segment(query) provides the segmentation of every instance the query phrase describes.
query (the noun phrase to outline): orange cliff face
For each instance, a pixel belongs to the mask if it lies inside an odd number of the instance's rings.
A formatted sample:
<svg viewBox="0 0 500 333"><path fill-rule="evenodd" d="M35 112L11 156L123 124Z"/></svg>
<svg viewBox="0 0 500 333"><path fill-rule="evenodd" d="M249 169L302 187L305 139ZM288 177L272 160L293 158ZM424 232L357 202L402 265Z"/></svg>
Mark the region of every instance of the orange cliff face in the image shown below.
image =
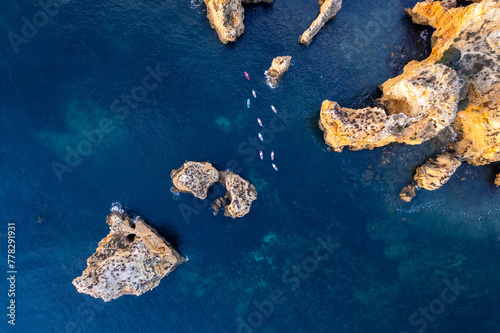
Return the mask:
<svg viewBox="0 0 500 333"><path fill-rule="evenodd" d="M450 152L459 160L478 165L500 161L500 2L493 0L484 0L465 7L449 8L451 1L427 1L416 4L414 8L406 10L415 23L429 25L436 29L432 37L433 48L429 57L421 62L413 61L406 65L402 74L381 84L383 95L375 107L356 110L340 107L336 102L324 101L321 109L320 122L326 143L339 153L345 147L355 150L379 147L394 142L410 144L419 144L436 136L444 129L451 125L458 133L457 140L450 148ZM466 106L459 110L459 103Z"/></svg>

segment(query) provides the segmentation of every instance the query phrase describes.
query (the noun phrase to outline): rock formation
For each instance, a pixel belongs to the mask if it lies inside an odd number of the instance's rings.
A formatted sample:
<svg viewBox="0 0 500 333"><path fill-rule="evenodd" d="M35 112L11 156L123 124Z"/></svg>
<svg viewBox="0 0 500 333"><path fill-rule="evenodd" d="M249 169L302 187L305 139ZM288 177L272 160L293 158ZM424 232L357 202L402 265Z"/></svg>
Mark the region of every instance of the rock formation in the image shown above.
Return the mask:
<svg viewBox="0 0 500 333"><path fill-rule="evenodd" d="M265 73L266 77L267 84L273 88L275 88L278 84L279 80L283 74L287 71L290 66L292 56L280 56L273 59L271 66Z"/></svg>
<svg viewBox="0 0 500 333"><path fill-rule="evenodd" d="M219 174L219 180L226 189L227 191L224 197L217 200L216 199L215 206L212 206L217 215L221 203L224 207L224 215L234 218L246 215L249 211L253 201L257 200L257 192L254 186L240 176L229 171L221 171Z"/></svg>
<svg viewBox="0 0 500 333"><path fill-rule="evenodd" d="M435 189L447 181L456 168L458 160L478 166L500 160L500 2L493 0L485 0L463 7L456 7L456 1L425 1L416 4L414 8L406 10L415 23L429 25L436 29L432 37L432 51L429 57L421 62L413 61L406 65L402 74L380 85L384 95L376 102L377 106L356 110L340 107L336 102L324 101L321 109L320 124L326 143L339 153L345 147L355 150L379 147L394 142L409 144L419 144L436 136L449 125L457 134L456 142L450 146L449 153L454 155L453 159L444 154L418 169L430 171L415 175L423 188ZM409 185L400 193L401 197L406 200L414 193ZM442 179L434 168L443 165ZM446 159L447 163L440 164Z"/></svg>
<svg viewBox="0 0 500 333"><path fill-rule="evenodd" d="M229 42L234 42L244 31L244 26L243 22L244 18L244 11L242 3L257 3L262 2L271 3L273 0L203 0L207 8L207 16L211 25L216 31L220 40L225 44Z"/></svg>
<svg viewBox="0 0 500 333"><path fill-rule="evenodd" d="M430 159L423 165L417 168L414 178L418 187L433 191L440 188L447 182L461 164L462 163L449 152L445 152L435 157Z"/></svg>
<svg viewBox="0 0 500 333"><path fill-rule="evenodd" d="M242 217L248 213L252 204L257 198L257 192L254 186L240 176L229 171L217 171L209 162L186 162L182 167L171 172L171 177L174 184L172 192L185 192L190 193L201 199L207 198L208 189L218 181L226 188L226 196L215 199L212 206L216 215L223 206L225 211L224 215L235 218Z"/></svg>
<svg viewBox="0 0 500 333"><path fill-rule="evenodd" d="M410 144L419 144L435 136L455 119L460 88L459 79L455 71L445 65L433 64L427 67L423 67L409 73L395 82L388 81L383 85L384 95L378 103L383 107L369 107L357 110L340 107L336 102L324 101L322 105L320 119L320 126L324 133L325 140L335 151L340 152L347 146L353 150L368 149L384 146L390 143L395 142Z"/></svg>
<svg viewBox="0 0 500 333"><path fill-rule="evenodd" d="M172 189L174 193L180 192L185 193L190 193L200 199L205 199L208 193L208 189L219 180L219 173L209 162L186 162L183 166L178 169L172 170L171 177L174 185Z"/></svg>
<svg viewBox="0 0 500 333"><path fill-rule="evenodd" d="M169 274L179 265L186 260L178 254L167 241L141 219L137 218L134 223L127 215L113 212L107 216L106 221L110 227L110 234L99 242L97 250L87 261L88 266L83 273L72 282L80 293L88 294L96 298L101 298L106 302L124 295L134 295L138 296L158 286L161 279Z"/></svg>
<svg viewBox="0 0 500 333"><path fill-rule="evenodd" d="M500 173L496 175L494 182L495 186L498 187L500 186Z"/></svg>
<svg viewBox="0 0 500 333"><path fill-rule="evenodd" d="M439 189L447 182L461 164L461 162L452 154L448 152L440 154L433 158L431 158L423 165L417 168L416 173L414 176L414 184L411 184L405 187L399 194L402 200L409 202L416 194L416 188L423 188L430 191Z"/></svg>
<svg viewBox="0 0 500 333"><path fill-rule="evenodd" d="M314 20L310 26L299 38L299 42L306 45L310 44L314 37L326 23L334 17L340 9L342 4L342 0L319 0L320 10L318 17Z"/></svg>
<svg viewBox="0 0 500 333"><path fill-rule="evenodd" d="M416 196L417 190L415 185L413 184L408 184L410 185L405 186L399 194L400 198L405 201L408 202L409 202Z"/></svg>

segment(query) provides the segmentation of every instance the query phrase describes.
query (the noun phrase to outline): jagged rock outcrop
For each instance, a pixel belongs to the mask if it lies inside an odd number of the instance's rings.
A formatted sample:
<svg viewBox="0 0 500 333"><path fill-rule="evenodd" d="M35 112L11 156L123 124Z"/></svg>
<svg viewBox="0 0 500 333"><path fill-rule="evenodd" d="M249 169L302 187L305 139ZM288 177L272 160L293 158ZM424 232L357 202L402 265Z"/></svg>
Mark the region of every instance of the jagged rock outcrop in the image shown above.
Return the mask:
<svg viewBox="0 0 500 333"><path fill-rule="evenodd" d="M222 206L225 211L224 215L235 218L242 217L248 213L251 207L253 201L257 199L257 192L254 186L240 176L229 171L217 171L209 162L186 162L182 167L171 172L171 177L174 184L172 192L185 192L190 193L201 199L205 199L210 187L218 181L226 188L226 196L215 199L212 205L213 210L217 214Z"/></svg>
<svg viewBox="0 0 500 333"><path fill-rule="evenodd" d="M405 186L401 192L399 194L400 198L404 201L409 202L416 196L417 190L415 184L410 184L406 186Z"/></svg>
<svg viewBox="0 0 500 333"><path fill-rule="evenodd" d="M384 86L384 95L379 102L384 108L378 107L369 107L357 110L340 107L337 103L328 100L323 102L320 116L320 126L324 133L324 139L335 151L340 152L346 146L353 150L370 149L383 146L393 142L412 144L419 144L435 136L455 119L460 88L459 79L455 71L444 65L438 64L433 64L408 73L393 84Z"/></svg>
<svg viewBox="0 0 500 333"><path fill-rule="evenodd" d="M220 40L225 44L229 42L233 42L244 33L244 10L242 4L263 2L271 4L272 0L203 0L207 8L207 16L211 25L216 31Z"/></svg>
<svg viewBox="0 0 500 333"><path fill-rule="evenodd" d="M455 172L461 164L462 162L459 160L452 154L447 151L428 160L422 165L416 169L416 173L414 176L414 183L404 187L400 194L401 199L408 202L416 195L416 187L432 191L441 188L450 178Z"/></svg>
<svg viewBox="0 0 500 333"><path fill-rule="evenodd" d="M192 194L199 199L205 199L208 193L208 189L219 180L219 173L209 162L186 162L183 166L178 169L172 170L171 177L174 185L171 191L175 193L179 192Z"/></svg>
<svg viewBox="0 0 500 333"><path fill-rule="evenodd" d="M314 37L326 23L334 17L340 9L342 4L342 0L319 0L320 10L318 17L314 20L310 26L299 38L299 42L306 45L310 44Z"/></svg>
<svg viewBox="0 0 500 333"><path fill-rule="evenodd" d="M97 250L87 261L88 266L80 277L75 278L72 283L76 287L78 292L88 294L96 298L101 298L106 302L124 295L134 295L138 296L158 286L161 279L169 274L179 265L186 260L177 253L175 249L151 227L139 218L133 221L124 213L113 212L107 216L106 221L110 227L110 234L100 241Z"/></svg>
<svg viewBox="0 0 500 333"><path fill-rule="evenodd" d="M498 187L500 186L500 173L496 175L494 182L495 186Z"/></svg>
<svg viewBox="0 0 500 333"><path fill-rule="evenodd" d="M215 202L216 206L222 204L224 207L224 215L234 218L246 215L249 211L253 201L257 200L257 192L254 186L240 176L229 171L221 171L219 174L219 180L226 189L227 191L224 197ZM213 210L217 213L220 206L216 209Z"/></svg>
<svg viewBox="0 0 500 333"><path fill-rule="evenodd" d="M279 56L274 58L272 62L271 67L265 72L267 84L273 88L277 86L282 75L289 69L291 61L292 56Z"/></svg>
<svg viewBox="0 0 500 333"><path fill-rule="evenodd" d="M425 164L417 168L414 179L418 187L433 191L432 190L440 189L450 178L461 164L461 162L450 153L445 152L441 154L429 159Z"/></svg>
<svg viewBox="0 0 500 333"><path fill-rule="evenodd" d="M376 106L357 110L342 108L335 102L324 101L321 109L320 126L324 132L325 141L336 151L340 152L344 146L354 150L384 146L392 142L418 144L435 137L441 131L449 126L454 129L457 136L449 151L458 160L476 165L480 165L500 161L500 18L500 2L495 0L485 0L463 7L454 8L456 0L441 1L425 1L416 4L414 8L406 10L415 23L429 25L436 29L432 37L432 51L429 57L421 62L413 61L406 65L402 74L381 84L383 95ZM419 174L420 183L432 188L432 184L441 185L450 177L443 177L440 182L430 174ZM458 163L454 161L444 165L443 174L447 175ZM408 186L400 194L405 200L414 194Z"/></svg>

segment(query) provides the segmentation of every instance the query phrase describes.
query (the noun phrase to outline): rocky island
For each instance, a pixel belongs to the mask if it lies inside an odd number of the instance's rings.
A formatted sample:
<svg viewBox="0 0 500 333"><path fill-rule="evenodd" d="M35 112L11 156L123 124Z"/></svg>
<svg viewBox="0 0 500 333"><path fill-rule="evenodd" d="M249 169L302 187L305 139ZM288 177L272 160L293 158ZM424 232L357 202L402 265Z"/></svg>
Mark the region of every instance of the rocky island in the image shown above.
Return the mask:
<svg viewBox="0 0 500 333"><path fill-rule="evenodd" d="M381 84L383 95L374 106L356 110L341 107L335 102L325 100L321 107L319 124L324 133L325 142L339 153L345 146L351 150L372 149L394 142L415 145L435 137L446 128L455 130L456 136L446 152L432 159L417 171L414 184L407 186L399 195L408 202L416 193L416 186L434 190L442 186L451 176L462 162L479 165L500 161L500 2L492 0L484 0L459 8L455 0L444 1L428 1L417 3L414 8L405 10L416 24L429 25L436 29L432 37L432 51L429 57L422 61L412 61L406 65L402 74Z"/></svg>
<svg viewBox="0 0 500 333"><path fill-rule="evenodd" d="M114 211L108 215L106 222L110 228L110 234L99 242L97 250L87 261L88 266L83 273L72 282L78 292L88 294L96 298L101 298L106 302L124 295L134 295L138 296L158 286L161 279L170 273L185 260L167 241L141 219L137 218L133 222L127 214Z"/></svg>
<svg viewBox="0 0 500 333"><path fill-rule="evenodd" d="M219 173L209 162L186 162L183 166L178 169L172 170L171 176L174 186L171 192L178 193L190 193L200 199L206 199L209 188L219 180Z"/></svg>
<svg viewBox="0 0 500 333"><path fill-rule="evenodd" d="M276 88L278 84L280 79L284 73L288 71L291 63L291 56L279 56L274 58L270 67L265 73L267 83L271 88Z"/></svg>
<svg viewBox="0 0 500 333"><path fill-rule="evenodd" d="M190 193L201 199L205 199L209 188L218 181L225 187L227 192L224 197L216 198L212 205L216 215L219 211L224 206L224 215L229 216L233 218L242 217L249 212L253 201L257 200L257 192L254 185L249 182L238 175L228 171L217 171L209 162L186 162L179 169L175 169L171 173L173 184L172 192L185 192Z"/></svg>
<svg viewBox="0 0 500 333"><path fill-rule="evenodd" d="M225 44L229 42L233 42L244 33L244 13L243 4L264 2L265 3L270 3L274 0L204 0L207 10L207 16L211 25L216 31L220 40Z"/></svg>

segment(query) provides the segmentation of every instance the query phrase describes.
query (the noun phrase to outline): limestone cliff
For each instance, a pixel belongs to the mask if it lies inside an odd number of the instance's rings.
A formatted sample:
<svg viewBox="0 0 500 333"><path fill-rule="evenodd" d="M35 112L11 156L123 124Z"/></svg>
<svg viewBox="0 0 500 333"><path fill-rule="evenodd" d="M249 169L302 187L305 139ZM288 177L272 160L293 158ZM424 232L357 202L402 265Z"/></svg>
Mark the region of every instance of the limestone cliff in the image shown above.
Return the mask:
<svg viewBox="0 0 500 333"><path fill-rule="evenodd" d="M240 176L229 171L218 171L209 162L186 162L181 168L172 170L171 177L174 185L172 192L183 192L190 193L201 199L205 199L210 187L218 181L225 187L227 192L224 197L216 198L212 206L216 215L223 206L225 211L224 215L235 218L242 217L248 213L251 207L253 201L257 200L257 192L254 186Z"/></svg>
<svg viewBox="0 0 500 333"><path fill-rule="evenodd" d="M312 22L310 26L299 38L299 42L306 45L310 44L314 37L326 23L334 17L340 9L342 4L342 0L319 0L320 12L317 18Z"/></svg>
<svg viewBox="0 0 500 333"><path fill-rule="evenodd" d="M324 133L325 140L335 151L340 152L346 146L354 150L371 149L395 142L410 144L418 144L435 136L455 119L460 86L456 72L444 65L438 64L433 64L408 73L393 84L384 86L384 95L379 103L386 108L376 107L369 107L357 110L340 107L336 102L324 101L321 109L320 120L320 126Z"/></svg>
<svg viewBox="0 0 500 333"><path fill-rule="evenodd" d="M167 241L141 219L137 218L134 223L127 215L112 211L105 220L110 227L110 234L99 242L97 250L87 261L88 266L79 278L72 280L78 292L88 294L96 298L101 298L106 302L124 295L134 295L138 296L158 286L161 279L169 274L179 265L186 260L178 254Z"/></svg>
<svg viewBox="0 0 500 333"><path fill-rule="evenodd" d="M456 1L428 1L416 3L415 8L406 10L415 23L429 25L436 29L432 37L432 51L429 57L421 62L413 61L406 65L402 74L381 84L383 94L376 106L357 110L340 107L336 102L324 101L321 109L320 124L326 143L339 152L345 147L355 150L379 147L394 142L409 144L419 144L436 136L446 127L451 126L457 132L457 141L449 148L455 159L477 165L500 161L500 110L499 105L500 85L500 2L495 0L485 0L463 7L456 7ZM450 175L437 182L430 172L416 176L424 188L447 181ZM409 187L402 190L401 197L406 200L414 193ZM454 172L454 163L443 165L444 173ZM428 165L434 165L431 160Z"/></svg>
<svg viewBox="0 0 500 333"><path fill-rule="evenodd" d="M172 192L177 193L175 192L190 193L200 199L204 199L207 197L208 189L219 180L219 173L209 162L186 162L181 168L171 171L171 176L173 184Z"/></svg>
<svg viewBox="0 0 500 333"><path fill-rule="evenodd" d="M270 87L274 88L277 86L282 75L289 69L291 61L292 56L280 56L273 59L271 66L265 73L267 83Z"/></svg>
<svg viewBox="0 0 500 333"><path fill-rule="evenodd" d="M207 8L207 16L211 25L216 31L220 40L225 44L229 42L234 42L244 31L244 11L242 3L257 3L262 2L271 3L273 0L203 0Z"/></svg>

